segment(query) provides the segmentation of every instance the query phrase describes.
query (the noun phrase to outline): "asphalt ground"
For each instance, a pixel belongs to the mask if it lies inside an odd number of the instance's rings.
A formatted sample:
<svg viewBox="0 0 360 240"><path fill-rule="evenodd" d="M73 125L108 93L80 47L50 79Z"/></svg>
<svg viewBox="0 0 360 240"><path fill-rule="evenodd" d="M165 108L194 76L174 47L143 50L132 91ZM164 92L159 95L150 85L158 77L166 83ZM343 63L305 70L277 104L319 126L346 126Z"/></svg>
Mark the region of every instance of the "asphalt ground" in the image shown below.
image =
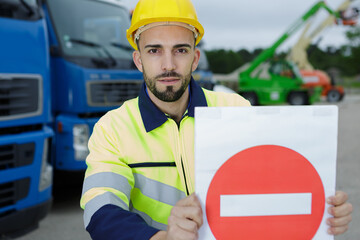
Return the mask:
<svg viewBox="0 0 360 240"><path fill-rule="evenodd" d="M338 149L337 176L337 189L345 191L349 194L349 201L354 205L353 219L348 232L335 238L337 240L360 240L360 140L360 94L348 94L343 101L337 104L339 107L339 126ZM24 236L16 239L21 240L89 240L90 237L83 227L82 212L79 206L79 201L81 193L81 174L73 182L71 179L72 185L57 187L54 198L53 206L51 211L46 218L41 221L38 229ZM323 102L319 104L329 104Z"/></svg>

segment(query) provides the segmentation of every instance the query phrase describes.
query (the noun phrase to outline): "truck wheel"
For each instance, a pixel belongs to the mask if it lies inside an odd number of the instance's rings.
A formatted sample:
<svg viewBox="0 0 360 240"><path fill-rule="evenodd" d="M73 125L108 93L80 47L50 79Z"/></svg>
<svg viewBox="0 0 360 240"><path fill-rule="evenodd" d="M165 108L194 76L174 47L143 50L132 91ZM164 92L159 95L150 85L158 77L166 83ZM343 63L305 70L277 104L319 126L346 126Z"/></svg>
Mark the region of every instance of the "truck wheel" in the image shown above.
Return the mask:
<svg viewBox="0 0 360 240"><path fill-rule="evenodd" d="M309 103L308 96L305 92L291 92L288 97L288 103L291 105L305 105Z"/></svg>
<svg viewBox="0 0 360 240"><path fill-rule="evenodd" d="M258 105L258 98L256 93L254 92L240 92L240 96L241 95L250 102L251 105L254 106Z"/></svg>
<svg viewBox="0 0 360 240"><path fill-rule="evenodd" d="M338 102L340 101L342 97L340 92L337 90L333 89L329 91L327 95L327 101L330 102Z"/></svg>

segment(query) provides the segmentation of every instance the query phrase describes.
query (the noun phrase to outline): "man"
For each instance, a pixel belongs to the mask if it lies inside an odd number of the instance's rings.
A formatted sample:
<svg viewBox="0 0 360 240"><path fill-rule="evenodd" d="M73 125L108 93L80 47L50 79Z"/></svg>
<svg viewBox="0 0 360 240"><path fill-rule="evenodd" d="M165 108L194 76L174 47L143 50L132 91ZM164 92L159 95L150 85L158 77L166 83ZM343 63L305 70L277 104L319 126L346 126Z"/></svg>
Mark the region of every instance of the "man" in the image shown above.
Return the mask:
<svg viewBox="0 0 360 240"><path fill-rule="evenodd" d="M98 121L89 142L90 153L87 159L88 168L85 177L81 205L84 209L84 217L85 227L93 239L197 239L199 229L202 224L202 208L194 192L194 106L249 106L249 102L237 94L217 93L201 89L192 79L191 74L196 68L201 54L195 46L203 36L204 31L196 16L195 10L190 0L140 0L134 11L131 26L127 32L128 41L134 48L133 58L137 67L143 74L145 82L138 98L127 101L119 108L108 113ZM340 192L329 200L333 206L329 210L334 217L329 222L331 234L337 234L345 232L350 221L352 208L344 192Z"/></svg>

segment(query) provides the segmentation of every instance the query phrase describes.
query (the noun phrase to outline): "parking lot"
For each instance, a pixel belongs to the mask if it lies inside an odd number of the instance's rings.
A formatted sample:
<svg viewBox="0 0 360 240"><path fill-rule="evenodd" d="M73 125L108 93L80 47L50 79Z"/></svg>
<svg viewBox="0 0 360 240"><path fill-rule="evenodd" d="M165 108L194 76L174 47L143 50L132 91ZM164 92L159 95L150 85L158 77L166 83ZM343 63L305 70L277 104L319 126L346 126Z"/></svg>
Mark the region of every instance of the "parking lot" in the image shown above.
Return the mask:
<svg viewBox="0 0 360 240"><path fill-rule="evenodd" d="M337 189L347 192L350 196L350 201L354 206L353 220L351 224L350 229L346 234L335 238L338 240L354 240L359 239L360 233L359 225L360 221L360 151L360 94L350 94L345 97L344 101L338 104L340 113L339 122L338 152L337 173ZM83 227L82 215L82 211L79 206L79 202L81 191L81 182L77 180L72 187L63 187L58 189L55 196L53 207L49 215L45 219L41 221L38 229L25 236L17 239L21 240L80 240L91 239Z"/></svg>

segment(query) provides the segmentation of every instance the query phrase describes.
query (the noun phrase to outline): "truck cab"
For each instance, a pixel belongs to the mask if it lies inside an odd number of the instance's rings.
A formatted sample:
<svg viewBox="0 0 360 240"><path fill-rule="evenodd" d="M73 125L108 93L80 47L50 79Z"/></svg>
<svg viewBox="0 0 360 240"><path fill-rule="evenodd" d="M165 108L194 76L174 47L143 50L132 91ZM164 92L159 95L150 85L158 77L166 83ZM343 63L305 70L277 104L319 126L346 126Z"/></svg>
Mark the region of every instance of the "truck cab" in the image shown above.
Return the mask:
<svg viewBox="0 0 360 240"><path fill-rule="evenodd" d="M118 1L88 0L43 0L43 5L48 27L51 70L52 92L52 103L53 127L55 132L54 151L52 161L56 170L65 171L81 171L86 169L85 159L88 154L87 143L94 125L103 114L112 109L119 107L124 101L137 96L143 81L142 73L137 70L132 60L132 49L126 38L126 30L130 25L129 11Z"/></svg>

